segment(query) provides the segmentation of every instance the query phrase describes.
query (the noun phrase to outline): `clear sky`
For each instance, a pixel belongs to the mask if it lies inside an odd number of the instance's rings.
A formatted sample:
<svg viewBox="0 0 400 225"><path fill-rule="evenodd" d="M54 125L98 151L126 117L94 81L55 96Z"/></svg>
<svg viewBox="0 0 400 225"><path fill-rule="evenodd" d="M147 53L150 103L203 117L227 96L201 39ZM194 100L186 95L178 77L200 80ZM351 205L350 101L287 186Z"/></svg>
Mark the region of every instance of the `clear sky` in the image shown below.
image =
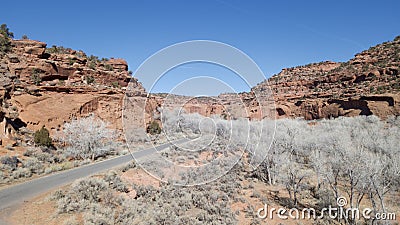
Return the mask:
<svg viewBox="0 0 400 225"><path fill-rule="evenodd" d="M1 3L0 23L6 23L19 39L24 33L32 39L44 41L49 45L59 45L85 51L88 55L92 54L101 57L125 58L128 62L130 70L135 71L142 62L159 50L175 43L192 40L213 40L223 42L238 48L247 54L256 62L267 77L279 72L283 68L328 60L337 61L345 61L352 58L354 54L382 42L391 40L400 33L400 0L344 0L328 1L320 0L298 1L280 1L256 0L252 1L224 0L181 1L176 0L90 1L75 0L63 1L21 1L5 1ZM200 76L204 77L208 76L220 78L236 91L246 91L250 88L239 82L229 70L224 70L214 65L196 63L171 70L154 88L152 92L168 92L187 78ZM216 84L214 79L205 79L201 82L187 81L187 85L179 89L181 94L198 94L213 95L230 90L225 86ZM137 77L148 90L155 81L147 79L144 74Z"/></svg>

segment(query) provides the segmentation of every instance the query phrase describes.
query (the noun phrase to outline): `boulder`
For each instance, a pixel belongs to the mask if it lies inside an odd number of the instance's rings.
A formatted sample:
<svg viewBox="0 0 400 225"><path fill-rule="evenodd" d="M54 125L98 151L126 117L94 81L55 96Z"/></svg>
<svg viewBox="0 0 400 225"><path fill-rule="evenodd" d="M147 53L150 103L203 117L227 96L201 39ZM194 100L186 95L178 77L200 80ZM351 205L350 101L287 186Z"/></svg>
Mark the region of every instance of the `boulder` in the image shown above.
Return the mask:
<svg viewBox="0 0 400 225"><path fill-rule="evenodd" d="M13 40L12 43L12 45L16 53L22 53L31 55L41 58L45 52L47 44L43 42L31 40Z"/></svg>
<svg viewBox="0 0 400 225"><path fill-rule="evenodd" d="M108 60L106 64L109 64L110 65L115 69L123 71L127 71L128 70L128 66L127 62L123 59L116 59L112 58Z"/></svg>

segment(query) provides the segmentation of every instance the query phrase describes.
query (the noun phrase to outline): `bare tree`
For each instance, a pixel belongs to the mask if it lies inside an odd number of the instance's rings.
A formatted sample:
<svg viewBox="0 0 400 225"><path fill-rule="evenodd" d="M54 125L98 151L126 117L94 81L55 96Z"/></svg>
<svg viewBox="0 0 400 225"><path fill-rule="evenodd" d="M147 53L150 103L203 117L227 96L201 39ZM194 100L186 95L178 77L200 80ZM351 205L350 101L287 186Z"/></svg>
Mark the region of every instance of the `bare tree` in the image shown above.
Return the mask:
<svg viewBox="0 0 400 225"><path fill-rule="evenodd" d="M312 124L300 119L284 119L276 121L276 129L275 136L271 149L270 142L266 141L260 125L264 122L241 119L227 121L219 118L213 118L213 124L198 115L180 114L176 111L163 118L166 130L174 133L188 130L194 133L215 133L218 138L230 143L231 147L237 149L244 148L252 157L262 150L266 159L259 159L262 165L255 171L255 175L270 185L280 184L285 186L295 205L298 204L298 196L304 186L306 175L315 174L317 179L316 190L328 191L328 201L332 203L331 195L336 199L345 195L349 201L348 207L359 207L362 201L368 196L377 211L387 211L384 199L387 194L400 186L400 130L400 117L392 117L385 122L374 116L344 117L328 120L322 120ZM352 224L358 221L347 220L346 222ZM216 129L211 129L214 124Z"/></svg>
<svg viewBox="0 0 400 225"><path fill-rule="evenodd" d="M295 161L295 156L288 154L286 154L287 160L283 161L285 164L282 165L282 172L281 176L282 176L281 180L284 184L286 189L287 190L289 195L293 202L294 206L298 206L297 205L299 201L298 196L303 187L304 181L305 183L305 178L309 175L308 171L304 168L304 166L299 163Z"/></svg>
<svg viewBox="0 0 400 225"><path fill-rule="evenodd" d="M90 117L81 118L73 120L71 122L64 124L64 128L59 136L59 140L67 144L68 148L68 152L74 157L83 159L87 159L91 158L93 160L97 157L105 155L109 153L113 148L113 141L115 137L115 132L111 129L109 129L107 123L98 118L93 115L88 116Z"/></svg>

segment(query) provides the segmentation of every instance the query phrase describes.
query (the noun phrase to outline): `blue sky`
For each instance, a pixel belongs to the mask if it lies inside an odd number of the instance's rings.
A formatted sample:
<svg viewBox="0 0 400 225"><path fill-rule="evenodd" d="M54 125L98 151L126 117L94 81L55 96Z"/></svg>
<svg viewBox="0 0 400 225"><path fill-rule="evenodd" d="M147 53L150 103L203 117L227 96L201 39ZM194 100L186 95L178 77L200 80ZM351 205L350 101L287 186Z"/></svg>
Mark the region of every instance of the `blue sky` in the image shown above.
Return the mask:
<svg viewBox="0 0 400 225"><path fill-rule="evenodd" d="M135 71L142 62L159 50L175 43L192 40L215 40L234 46L249 55L260 67L267 78L284 68L327 60L338 61L345 61L352 58L354 54L382 42L391 40L400 33L400 0L366 1L355 0L351 1L338 0L334 1L311 0L307 1L261 1L215 0L193 1L161 1L148 0L126 1L71 1L3 1L0 17L0 23L6 23L19 39L24 33L32 39L44 41L50 46L55 44L83 50L87 53L104 57L124 58L128 61L130 70ZM153 92L168 92L178 84L190 77L205 76L220 78L238 92L249 90L248 86L240 82L231 71L211 65L195 63L184 68L177 68L171 71L154 87ZM203 81L189 82L180 90L180 94L200 94L213 95L230 90L218 84L211 78ZM145 75L136 75L148 90L155 81L147 79Z"/></svg>

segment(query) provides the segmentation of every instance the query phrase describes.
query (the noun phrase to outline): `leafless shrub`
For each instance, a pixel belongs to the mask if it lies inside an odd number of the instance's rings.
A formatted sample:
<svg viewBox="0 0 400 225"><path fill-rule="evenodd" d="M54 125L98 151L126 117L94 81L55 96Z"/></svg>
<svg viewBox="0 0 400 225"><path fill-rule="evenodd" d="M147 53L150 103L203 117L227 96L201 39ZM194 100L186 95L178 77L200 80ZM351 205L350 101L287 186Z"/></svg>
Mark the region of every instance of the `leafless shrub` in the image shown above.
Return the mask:
<svg viewBox="0 0 400 225"><path fill-rule="evenodd" d="M260 139L260 125L270 125L271 121L248 121L243 119L228 121L216 118L216 130L203 128L198 124L204 119L198 115L176 115L172 113L162 118L164 132L170 132L174 135L185 133L200 136L205 133L217 132L217 144L210 147L217 152L229 155L241 148L246 149L250 156L254 156L261 151L267 151L266 159L258 158L258 162L264 160L258 170L251 174L270 185L278 184L286 187L294 205L301 203L304 196L315 198L318 209L335 203L338 196L348 197L350 207L358 207L361 201L370 201L375 212L388 212L388 206L385 201L388 195L400 188L400 119L392 118L385 122L373 116L368 117L342 118L318 121L311 125L307 121L299 119L294 120L286 119L276 121L277 127L275 138L269 150L269 140ZM82 184L75 186L59 200L59 205L64 204L63 212L84 211L87 223L128 224L236 224L235 213L231 211L229 204L237 198L238 192L242 188L239 182L244 176L243 161L239 161L227 174L216 181L208 184L191 187L178 187L169 183L163 184L159 190L151 186L132 185L137 194L135 199L116 198L114 193L127 191L125 186L113 171L98 181L89 181L90 185ZM209 171L210 167L181 174L184 181L196 181L216 172L215 170ZM179 148L163 153L164 157L179 159ZM218 168L229 168L231 158L227 157L225 161L221 161ZM80 195L74 194L94 187L95 194ZM256 217L254 208L247 208L247 216ZM196 209L189 218L185 212ZM228 142L232 144L226 149L221 148ZM332 222L320 220L316 223L322 224ZM196 155L192 152L189 159L196 159ZM113 207L116 201L122 207ZM260 221L253 220L254 225ZM352 224L358 221L347 221ZM255 193L254 197L262 197ZM130 166L122 169L127 170Z"/></svg>
<svg viewBox="0 0 400 225"><path fill-rule="evenodd" d="M35 158L41 162L46 163L57 163L61 162L65 160L62 156L60 156L62 152L54 151L46 151L46 149L39 147L30 147L24 152L24 156Z"/></svg>
<svg viewBox="0 0 400 225"><path fill-rule="evenodd" d="M120 169L122 170L120 171L124 172L128 171L128 170L136 167L136 163L133 161L131 161Z"/></svg>
<svg viewBox="0 0 400 225"><path fill-rule="evenodd" d="M0 158L0 161L7 169L12 171L17 169L18 165L18 163L20 163L21 162L19 158L15 156L4 156Z"/></svg>
<svg viewBox="0 0 400 225"><path fill-rule="evenodd" d="M130 134L125 136L130 139L126 140L129 144L130 146L134 146L140 143L145 143L149 141L150 141L150 139L145 129L143 128L131 128L130 130L128 126L125 130L126 133L128 133Z"/></svg>
<svg viewBox="0 0 400 225"><path fill-rule="evenodd" d="M88 208L91 203L96 203L101 200L100 196L101 192L105 190L109 186L106 182L101 179L97 178L90 178L86 179L82 179L77 181L73 183L71 187L64 197L58 200L58 213L66 213L71 212L82 211Z"/></svg>
<svg viewBox="0 0 400 225"><path fill-rule="evenodd" d="M30 169L26 168L20 168L16 169L16 170L12 172L12 177L15 179L24 178L28 178L32 176L32 173Z"/></svg>
<svg viewBox="0 0 400 225"><path fill-rule="evenodd" d="M34 158L29 158L23 162L24 167L28 169L33 173L36 174L40 174L44 173L44 166L38 159Z"/></svg>
<svg viewBox="0 0 400 225"><path fill-rule="evenodd" d="M109 171L105 176L103 179L104 179L104 181L108 182L109 186L110 187L120 192L124 192L126 193L128 192L128 188L127 184L122 181L120 177L119 177L115 171Z"/></svg>
<svg viewBox="0 0 400 225"><path fill-rule="evenodd" d="M0 184L5 183L6 183L6 177L2 171L0 171Z"/></svg>
<svg viewBox="0 0 400 225"><path fill-rule="evenodd" d="M196 187L180 187L169 184L164 184L158 189L151 186L136 185L132 186L136 193L135 200L117 195L117 188L113 185L121 182L117 173L112 171L100 178L91 178L75 182L67 192L59 191L53 194L53 199L58 201L58 208L60 213L73 212L84 212L83 216L84 224L197 224L236 224L235 214L230 209L231 196L235 195L238 191L240 187L239 183L235 180L237 175L238 170L234 169L234 174L229 174L224 178L222 183L218 182Z"/></svg>
<svg viewBox="0 0 400 225"><path fill-rule="evenodd" d="M386 195L399 188L400 166L399 153L400 135L399 118L391 118L385 122L374 116L361 116L351 118L343 117L330 120L322 120L313 125L309 125L307 121L285 119L277 121L277 128L274 143L265 160L254 174L272 186L277 183L285 185L292 195L301 185L301 181L317 178L316 187L306 187L312 189L313 196L319 199L319 205L323 206L334 203L339 196L344 196L348 199L350 207L358 207L362 201L368 199L376 212L386 212L387 208L384 200ZM310 178L304 177L303 173L309 173ZM302 193L300 188L297 193Z"/></svg>
<svg viewBox="0 0 400 225"><path fill-rule="evenodd" d="M91 203L93 204L90 204L89 208L84 215L84 224L87 225L96 225L100 224L105 225L114 225L115 223L115 211L111 208L104 205L102 205L95 203Z"/></svg>
<svg viewBox="0 0 400 225"><path fill-rule="evenodd" d="M50 197L51 200L59 200L65 197L65 193L61 190L56 190Z"/></svg>

